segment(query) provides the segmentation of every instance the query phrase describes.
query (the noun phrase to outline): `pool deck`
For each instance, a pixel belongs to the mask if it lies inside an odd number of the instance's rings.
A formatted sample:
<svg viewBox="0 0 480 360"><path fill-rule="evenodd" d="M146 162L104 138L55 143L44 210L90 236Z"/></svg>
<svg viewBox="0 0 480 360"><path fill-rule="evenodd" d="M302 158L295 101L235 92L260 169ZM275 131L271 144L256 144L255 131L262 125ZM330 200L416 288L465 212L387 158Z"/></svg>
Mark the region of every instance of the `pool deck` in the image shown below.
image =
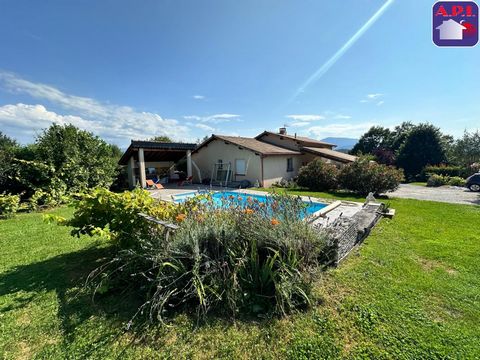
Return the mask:
<svg viewBox="0 0 480 360"><path fill-rule="evenodd" d="M330 199L324 199L301 196L302 200L308 202L312 201L325 203L328 204L332 204L333 209L329 211L324 215L314 220L313 223L317 226L327 226L340 217L351 217L361 210L363 205L364 204L356 202L342 201L337 207L334 203L337 201ZM266 192L249 189L228 189L217 187L213 187L202 185L188 185L184 186L168 185L163 190L149 190L153 198L165 201L172 201L174 196L200 191L229 191L245 193L255 195L263 195L267 194Z"/></svg>

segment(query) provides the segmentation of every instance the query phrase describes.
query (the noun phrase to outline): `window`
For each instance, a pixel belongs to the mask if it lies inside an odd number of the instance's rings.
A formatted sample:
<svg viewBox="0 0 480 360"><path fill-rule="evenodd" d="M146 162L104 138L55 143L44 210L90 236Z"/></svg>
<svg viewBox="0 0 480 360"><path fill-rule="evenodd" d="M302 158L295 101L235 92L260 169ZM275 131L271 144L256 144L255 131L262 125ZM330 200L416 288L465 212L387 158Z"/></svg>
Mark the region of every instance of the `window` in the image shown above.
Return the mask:
<svg viewBox="0 0 480 360"><path fill-rule="evenodd" d="M219 159L217 163L218 164L218 168L219 170L223 169L223 160Z"/></svg>
<svg viewBox="0 0 480 360"><path fill-rule="evenodd" d="M236 175L246 175L246 161L243 159L236 159L235 162L235 167Z"/></svg>
<svg viewBox="0 0 480 360"><path fill-rule="evenodd" d="M293 158L287 158L287 172L292 172L294 171L293 166Z"/></svg>

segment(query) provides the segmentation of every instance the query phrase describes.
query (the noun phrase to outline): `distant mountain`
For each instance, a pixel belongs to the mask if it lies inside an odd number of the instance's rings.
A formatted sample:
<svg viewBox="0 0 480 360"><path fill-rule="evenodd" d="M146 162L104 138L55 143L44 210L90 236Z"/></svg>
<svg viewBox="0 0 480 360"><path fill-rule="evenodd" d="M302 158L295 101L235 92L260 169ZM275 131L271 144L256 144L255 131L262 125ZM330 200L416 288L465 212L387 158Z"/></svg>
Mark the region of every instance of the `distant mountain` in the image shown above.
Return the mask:
<svg viewBox="0 0 480 360"><path fill-rule="evenodd" d="M358 139L350 138L332 137L328 137L321 140L322 141L323 141L337 145L338 146L334 149L337 150L348 150L352 149L354 145L358 142Z"/></svg>

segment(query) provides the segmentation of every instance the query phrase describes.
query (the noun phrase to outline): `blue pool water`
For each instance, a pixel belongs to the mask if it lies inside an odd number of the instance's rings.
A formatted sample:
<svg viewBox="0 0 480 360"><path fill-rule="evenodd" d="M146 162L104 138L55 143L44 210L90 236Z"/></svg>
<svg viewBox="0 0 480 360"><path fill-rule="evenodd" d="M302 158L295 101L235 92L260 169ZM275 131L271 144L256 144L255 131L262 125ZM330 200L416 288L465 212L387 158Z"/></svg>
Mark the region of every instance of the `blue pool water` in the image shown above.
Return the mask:
<svg viewBox="0 0 480 360"><path fill-rule="evenodd" d="M223 207L227 206L228 202L224 200L232 198L239 205L247 207L249 205L249 201L255 200L259 203L265 203L268 205L269 198L268 195L261 195L237 192L231 192L228 191L224 192L216 192L212 194L212 198L213 202L216 206ZM308 202L304 201L305 205L305 212L307 216L313 214L327 206L327 204L316 202ZM192 192L175 196L173 201L176 203L182 203L187 199L200 195L196 192Z"/></svg>

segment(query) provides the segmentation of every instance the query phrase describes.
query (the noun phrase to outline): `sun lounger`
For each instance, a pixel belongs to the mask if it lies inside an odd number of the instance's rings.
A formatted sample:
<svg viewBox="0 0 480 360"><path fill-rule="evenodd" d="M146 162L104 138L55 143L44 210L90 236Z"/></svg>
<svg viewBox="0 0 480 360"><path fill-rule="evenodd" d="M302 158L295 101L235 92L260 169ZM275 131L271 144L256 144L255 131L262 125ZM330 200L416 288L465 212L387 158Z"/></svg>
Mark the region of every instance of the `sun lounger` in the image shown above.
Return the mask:
<svg viewBox="0 0 480 360"><path fill-rule="evenodd" d="M160 184L156 183L152 180L146 180L146 187L149 189L156 189L160 190L165 188Z"/></svg>

